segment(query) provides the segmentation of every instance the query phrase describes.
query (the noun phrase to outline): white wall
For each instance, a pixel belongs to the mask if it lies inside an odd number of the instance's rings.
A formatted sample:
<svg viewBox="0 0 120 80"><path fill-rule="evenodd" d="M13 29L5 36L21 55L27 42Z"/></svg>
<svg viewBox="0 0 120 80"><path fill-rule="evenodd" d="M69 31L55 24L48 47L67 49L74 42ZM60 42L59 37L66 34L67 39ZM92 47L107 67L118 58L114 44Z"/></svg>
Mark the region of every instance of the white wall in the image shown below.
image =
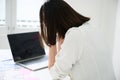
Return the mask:
<svg viewBox="0 0 120 80"><path fill-rule="evenodd" d="M114 45L113 58L113 62L116 75L117 80L120 80L120 0L119 0L117 14L116 19L116 23L115 36Z"/></svg>

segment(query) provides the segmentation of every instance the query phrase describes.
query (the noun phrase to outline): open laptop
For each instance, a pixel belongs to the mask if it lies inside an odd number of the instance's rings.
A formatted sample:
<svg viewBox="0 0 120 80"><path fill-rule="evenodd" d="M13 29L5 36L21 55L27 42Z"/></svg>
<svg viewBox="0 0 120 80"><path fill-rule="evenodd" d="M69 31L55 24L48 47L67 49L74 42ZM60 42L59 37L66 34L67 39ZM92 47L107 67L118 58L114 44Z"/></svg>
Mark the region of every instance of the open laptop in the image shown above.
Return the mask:
<svg viewBox="0 0 120 80"><path fill-rule="evenodd" d="M37 32L28 32L24 33L8 34L7 36L11 50L13 58L15 63L20 65L24 67L34 71L39 70L45 68L47 68L48 62L48 58L45 52L42 41L41 37L39 33L40 32L35 31Z"/></svg>

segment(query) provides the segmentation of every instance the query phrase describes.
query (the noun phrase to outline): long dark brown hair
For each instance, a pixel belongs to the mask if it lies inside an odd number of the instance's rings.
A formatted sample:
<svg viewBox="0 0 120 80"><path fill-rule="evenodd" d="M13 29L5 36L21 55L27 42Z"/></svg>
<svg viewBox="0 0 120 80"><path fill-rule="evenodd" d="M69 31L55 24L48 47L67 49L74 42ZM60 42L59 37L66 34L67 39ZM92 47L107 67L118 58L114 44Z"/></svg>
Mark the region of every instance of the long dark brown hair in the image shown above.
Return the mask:
<svg viewBox="0 0 120 80"><path fill-rule="evenodd" d="M56 43L56 39L58 35L59 38L63 38L64 40L65 34L69 28L74 27L78 27L82 25L84 23L88 21L89 21L90 18L84 16L75 11L71 6L64 1L62 0L49 0L47 1L41 6L40 11L40 15L39 13L40 18L41 30L41 34L45 42L48 46L55 45Z"/></svg>

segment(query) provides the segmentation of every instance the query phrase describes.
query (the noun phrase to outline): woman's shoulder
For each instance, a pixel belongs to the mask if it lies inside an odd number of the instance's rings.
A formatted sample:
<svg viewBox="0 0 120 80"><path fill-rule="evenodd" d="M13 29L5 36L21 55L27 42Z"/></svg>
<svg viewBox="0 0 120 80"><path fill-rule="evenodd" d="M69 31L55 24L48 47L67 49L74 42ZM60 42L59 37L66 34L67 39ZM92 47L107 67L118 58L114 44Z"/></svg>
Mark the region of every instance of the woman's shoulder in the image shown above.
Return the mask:
<svg viewBox="0 0 120 80"><path fill-rule="evenodd" d="M87 22L82 25L78 27L73 27L71 28L67 31L65 36L72 35L78 35L88 31L90 29L88 28L92 28L91 27L89 22Z"/></svg>

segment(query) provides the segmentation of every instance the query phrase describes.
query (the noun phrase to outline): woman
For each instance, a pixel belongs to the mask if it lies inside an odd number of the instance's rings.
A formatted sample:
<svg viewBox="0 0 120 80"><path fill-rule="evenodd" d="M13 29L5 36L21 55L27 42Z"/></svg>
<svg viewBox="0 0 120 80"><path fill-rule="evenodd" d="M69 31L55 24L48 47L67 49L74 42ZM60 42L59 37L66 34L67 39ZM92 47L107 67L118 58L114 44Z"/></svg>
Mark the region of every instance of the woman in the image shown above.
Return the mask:
<svg viewBox="0 0 120 80"><path fill-rule="evenodd" d="M75 11L73 8L64 1L62 0L48 0L41 6L40 13L41 32L42 37L47 45L49 46L49 62L48 66L53 79L58 80L60 80L64 78L68 75L70 76L72 80L100 80L99 73L99 69L97 69L97 65L94 59L94 55L91 51L93 50L87 48L87 43L90 44L86 41L88 40L86 37L89 33L88 27L89 29L89 22L90 18L84 16Z"/></svg>

